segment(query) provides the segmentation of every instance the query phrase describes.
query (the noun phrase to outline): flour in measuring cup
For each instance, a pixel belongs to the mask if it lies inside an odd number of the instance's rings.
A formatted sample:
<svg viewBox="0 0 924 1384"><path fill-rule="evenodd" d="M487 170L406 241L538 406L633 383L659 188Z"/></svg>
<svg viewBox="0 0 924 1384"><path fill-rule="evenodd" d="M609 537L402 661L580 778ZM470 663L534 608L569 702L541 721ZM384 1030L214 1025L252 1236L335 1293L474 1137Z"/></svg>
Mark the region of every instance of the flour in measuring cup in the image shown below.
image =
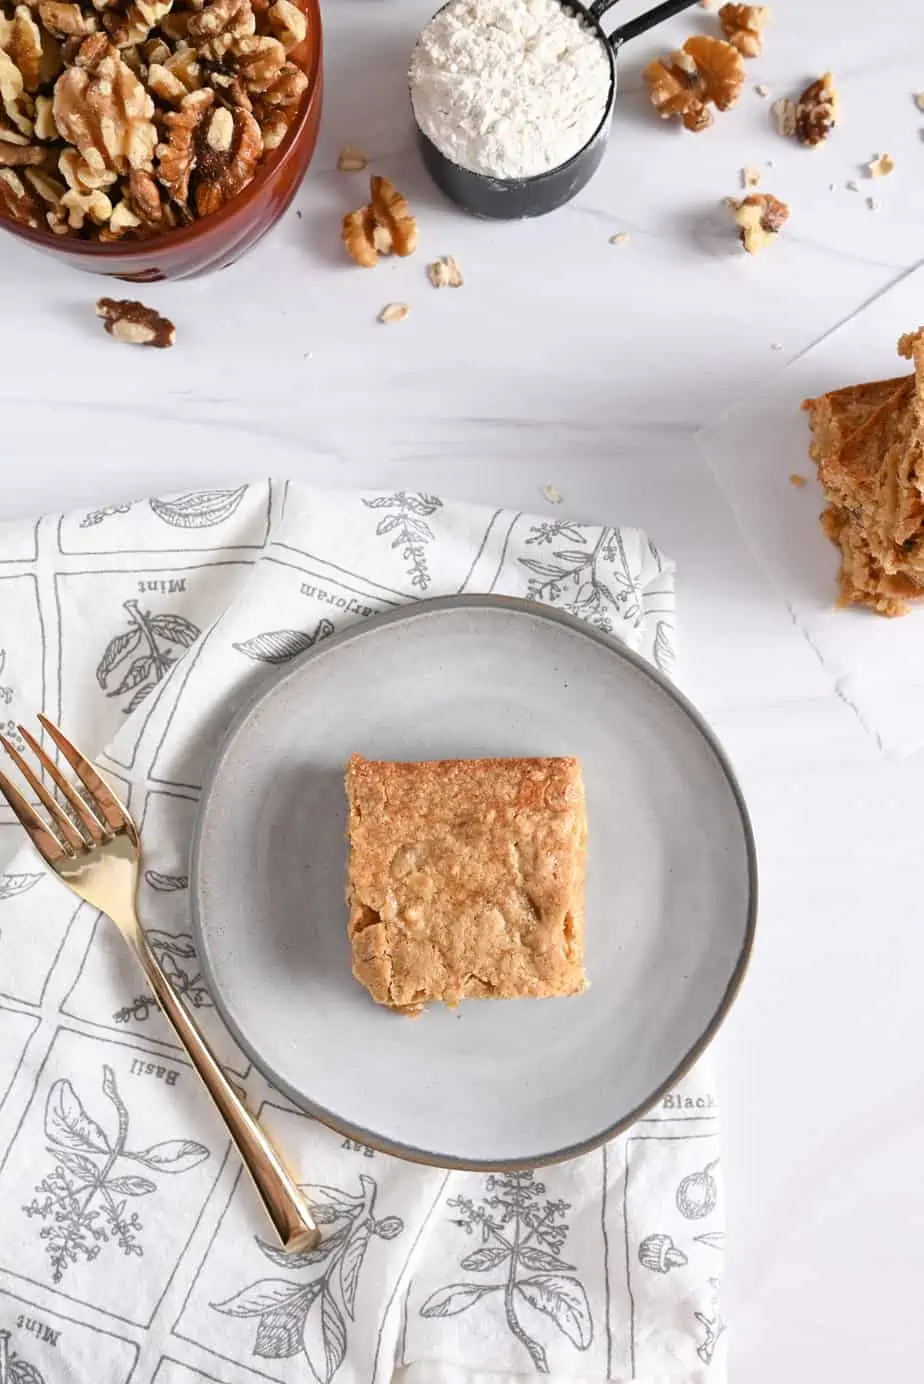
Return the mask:
<svg viewBox="0 0 924 1384"><path fill-rule="evenodd" d="M575 156L594 135L606 111L611 83L610 56L596 33L556 0L451 0L424 28L412 55L409 73L413 109L420 129L447 158L467 169L499 179L523 178L543 173Z"/></svg>

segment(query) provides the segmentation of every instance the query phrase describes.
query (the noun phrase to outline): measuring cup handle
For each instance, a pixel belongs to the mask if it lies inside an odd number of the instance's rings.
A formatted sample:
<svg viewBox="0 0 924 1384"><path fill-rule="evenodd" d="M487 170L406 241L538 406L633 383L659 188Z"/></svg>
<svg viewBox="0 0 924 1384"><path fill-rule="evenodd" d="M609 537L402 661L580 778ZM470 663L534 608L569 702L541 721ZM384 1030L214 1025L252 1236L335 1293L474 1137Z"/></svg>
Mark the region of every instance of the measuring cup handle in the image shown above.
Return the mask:
<svg viewBox="0 0 924 1384"><path fill-rule="evenodd" d="M616 29L609 37L609 42L617 53L627 41L690 7L697 0L665 0L661 4ZM618 0L595 0L589 9L590 16L597 22Z"/></svg>

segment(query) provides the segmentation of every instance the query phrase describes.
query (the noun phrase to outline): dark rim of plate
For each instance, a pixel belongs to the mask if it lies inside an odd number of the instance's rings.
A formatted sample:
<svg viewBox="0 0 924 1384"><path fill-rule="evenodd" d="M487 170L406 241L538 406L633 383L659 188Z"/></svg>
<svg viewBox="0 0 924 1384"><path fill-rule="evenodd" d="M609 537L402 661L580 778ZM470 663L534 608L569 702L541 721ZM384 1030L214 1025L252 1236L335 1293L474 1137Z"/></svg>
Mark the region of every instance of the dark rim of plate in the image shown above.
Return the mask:
<svg viewBox="0 0 924 1384"><path fill-rule="evenodd" d="M337 1133L383 1153L415 1163L452 1170L487 1172L520 1171L553 1165L585 1154L625 1132L677 1085L708 1047L730 1010L746 974L754 941L758 903L758 872L756 844L750 818L738 779L722 746L697 708L654 666L617 639L556 608L514 597L472 594L423 600L360 620L294 659L281 676L266 683L239 709L220 744L202 790L191 849L190 866L191 921L198 953L213 1001L232 1036L266 1078L273 1082L297 1107ZM492 607L558 623L597 642L625 659L677 705L706 741L723 774L737 807L747 858L748 898L744 936L728 985L709 1023L666 1079L645 1100L614 1123L575 1144L523 1159L467 1160L402 1144L345 1120L314 1102L275 1072L240 1029L226 1006L214 977L199 910L199 878L203 823L214 784L228 749L259 703L283 682L296 675L306 663L367 631L441 611Z"/></svg>

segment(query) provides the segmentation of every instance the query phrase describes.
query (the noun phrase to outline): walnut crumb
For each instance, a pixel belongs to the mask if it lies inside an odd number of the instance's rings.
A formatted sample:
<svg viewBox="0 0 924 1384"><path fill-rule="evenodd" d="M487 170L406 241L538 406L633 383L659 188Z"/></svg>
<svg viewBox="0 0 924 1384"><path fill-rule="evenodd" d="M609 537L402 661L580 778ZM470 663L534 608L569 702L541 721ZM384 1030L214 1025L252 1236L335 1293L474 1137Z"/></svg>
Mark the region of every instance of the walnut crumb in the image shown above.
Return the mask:
<svg viewBox="0 0 924 1384"><path fill-rule="evenodd" d="M913 99L918 109L924 112L924 90L915 94Z"/></svg>
<svg viewBox="0 0 924 1384"><path fill-rule="evenodd" d="M754 90L757 96L763 99L767 99L771 93L771 89L768 85L761 83L754 85Z"/></svg>
<svg viewBox="0 0 924 1384"><path fill-rule="evenodd" d="M773 342L771 345L771 349L775 352L781 352L784 348L782 343L777 342Z"/></svg>
<svg viewBox="0 0 924 1384"><path fill-rule="evenodd" d="M427 274L434 288L462 286L464 281L460 266L453 255L443 256L427 265Z"/></svg>
<svg viewBox="0 0 924 1384"><path fill-rule="evenodd" d="M732 212L739 231L740 240L747 253L755 254L775 239L790 215L789 206L771 194L756 193L741 199L727 198L725 204Z"/></svg>
<svg viewBox="0 0 924 1384"><path fill-rule="evenodd" d="M341 146L337 166L339 171L346 172L354 172L363 171L367 166L368 161L365 155L355 145L348 143Z"/></svg>
<svg viewBox="0 0 924 1384"><path fill-rule="evenodd" d="M895 162L888 153L883 153L870 161L865 166L865 172L867 177L872 178L877 178L888 176L894 170Z"/></svg>
<svg viewBox="0 0 924 1384"><path fill-rule="evenodd" d="M808 483L807 477L799 473L791 473L789 477L790 484L797 488L804 488Z"/></svg>
<svg viewBox="0 0 924 1384"><path fill-rule="evenodd" d="M858 182L855 180L849 180L845 185L847 189L854 192L860 191Z"/></svg>
<svg viewBox="0 0 924 1384"><path fill-rule="evenodd" d="M541 491L545 499L551 504L558 504L562 503L563 497L556 487L550 484L546 484L541 487Z"/></svg>
<svg viewBox="0 0 924 1384"><path fill-rule="evenodd" d="M609 243L613 245L622 245L628 243L630 239L630 233L627 231L622 231L612 235L609 239Z"/></svg>
<svg viewBox="0 0 924 1384"><path fill-rule="evenodd" d="M746 166L740 170L741 186L745 189L750 189L758 187L761 181L761 173L756 167Z"/></svg>
<svg viewBox="0 0 924 1384"><path fill-rule="evenodd" d="M129 300L117 300L103 297L96 302L96 313L102 319L105 330L117 340L121 342L164 349L173 346L175 339L175 328L173 323L139 301Z"/></svg>
<svg viewBox="0 0 924 1384"><path fill-rule="evenodd" d="M379 323L389 325L402 321L408 316L410 309L408 304L404 303L393 302L386 305L380 312L377 319Z"/></svg>
<svg viewBox="0 0 924 1384"><path fill-rule="evenodd" d="M728 3L719 8L718 17L725 37L744 57L749 58L759 56L762 50L762 34L771 14L770 7L745 4Z"/></svg>
<svg viewBox="0 0 924 1384"><path fill-rule="evenodd" d="M866 202L867 208L871 211L877 211L881 209L881 203L876 197L867 197Z"/></svg>

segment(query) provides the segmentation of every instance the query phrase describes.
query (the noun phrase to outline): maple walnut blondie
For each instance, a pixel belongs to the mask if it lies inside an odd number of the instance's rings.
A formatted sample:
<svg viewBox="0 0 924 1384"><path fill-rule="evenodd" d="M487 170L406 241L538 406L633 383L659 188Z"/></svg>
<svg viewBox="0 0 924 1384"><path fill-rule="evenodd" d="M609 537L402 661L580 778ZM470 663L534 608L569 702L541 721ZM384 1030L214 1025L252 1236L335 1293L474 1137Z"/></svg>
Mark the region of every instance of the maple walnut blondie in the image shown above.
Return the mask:
<svg viewBox="0 0 924 1384"><path fill-rule="evenodd" d="M350 849L348 895L353 974L378 1003L415 1015L430 1000L454 1006L467 997L547 997L577 994L586 987L583 967L586 816L581 766L575 758L484 759L413 763L369 761L354 754L346 771Z"/></svg>

